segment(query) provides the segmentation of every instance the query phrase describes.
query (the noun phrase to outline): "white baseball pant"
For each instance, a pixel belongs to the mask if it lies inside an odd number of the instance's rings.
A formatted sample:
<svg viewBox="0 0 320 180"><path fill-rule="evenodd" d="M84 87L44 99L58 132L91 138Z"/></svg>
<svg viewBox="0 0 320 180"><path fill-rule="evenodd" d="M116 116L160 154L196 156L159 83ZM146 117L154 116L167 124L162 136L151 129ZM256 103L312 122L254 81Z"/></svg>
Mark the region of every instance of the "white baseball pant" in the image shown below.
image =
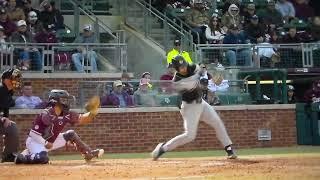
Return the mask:
<svg viewBox="0 0 320 180"><path fill-rule="evenodd" d="M43 151L50 151L58 149L65 146L66 145L66 141L63 136L63 133L60 133L55 141L54 140L53 147L51 149L47 149L45 148L45 144L43 144L33 139L32 137L28 137L26 141L26 146L29 152L29 154L34 154L39 153Z"/></svg>
<svg viewBox="0 0 320 180"><path fill-rule="evenodd" d="M200 104L193 103L189 104L183 101L180 112L183 118L184 122L184 128L185 132L184 133L173 138L165 143L163 147L164 151L171 151L177 147L185 144L192 141L196 138L199 121L203 121L215 129L216 135L218 139L224 147L230 145L232 143L228 135L224 125L221 119L216 112L213 107L203 100Z"/></svg>

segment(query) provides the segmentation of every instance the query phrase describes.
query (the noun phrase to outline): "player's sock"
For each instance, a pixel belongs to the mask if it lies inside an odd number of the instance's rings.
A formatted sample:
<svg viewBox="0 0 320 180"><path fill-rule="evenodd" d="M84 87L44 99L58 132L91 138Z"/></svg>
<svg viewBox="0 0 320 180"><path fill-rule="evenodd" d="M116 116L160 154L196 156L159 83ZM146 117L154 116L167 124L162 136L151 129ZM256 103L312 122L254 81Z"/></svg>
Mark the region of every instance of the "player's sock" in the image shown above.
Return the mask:
<svg viewBox="0 0 320 180"><path fill-rule="evenodd" d="M224 148L227 153L228 158L231 159L236 159L237 157L237 155L235 154L233 149L231 145L229 145Z"/></svg>

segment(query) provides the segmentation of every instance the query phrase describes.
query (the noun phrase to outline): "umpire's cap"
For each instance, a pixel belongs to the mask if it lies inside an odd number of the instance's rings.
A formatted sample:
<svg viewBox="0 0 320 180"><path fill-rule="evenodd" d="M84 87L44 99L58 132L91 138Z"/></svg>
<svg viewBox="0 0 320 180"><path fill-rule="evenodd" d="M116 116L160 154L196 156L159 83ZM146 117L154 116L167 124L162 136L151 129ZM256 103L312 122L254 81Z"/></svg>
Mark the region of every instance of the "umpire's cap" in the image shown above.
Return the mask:
<svg viewBox="0 0 320 180"><path fill-rule="evenodd" d="M188 64L183 56L179 55L175 56L172 60L172 66L177 70L175 71L179 71L179 67L187 66Z"/></svg>
<svg viewBox="0 0 320 180"><path fill-rule="evenodd" d="M1 79L2 77L2 80L6 79L21 78L22 76L22 74L20 70L18 69L11 68L6 70L2 73Z"/></svg>

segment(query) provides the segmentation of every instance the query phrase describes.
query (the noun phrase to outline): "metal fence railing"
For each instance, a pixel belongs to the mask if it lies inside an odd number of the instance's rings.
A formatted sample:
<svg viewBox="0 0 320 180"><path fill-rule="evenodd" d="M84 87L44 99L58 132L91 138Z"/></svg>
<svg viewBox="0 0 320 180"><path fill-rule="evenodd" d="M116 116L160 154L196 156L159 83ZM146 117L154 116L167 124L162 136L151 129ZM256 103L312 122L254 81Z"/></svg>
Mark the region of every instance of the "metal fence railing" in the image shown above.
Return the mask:
<svg viewBox="0 0 320 180"><path fill-rule="evenodd" d="M217 44L219 45L211 44L200 44L196 46L198 62L212 63L216 63L218 62L225 66L253 67L260 68L303 68L320 67L320 59L318 55L320 54L320 43L300 43L298 44Z"/></svg>
<svg viewBox="0 0 320 180"><path fill-rule="evenodd" d="M126 24L130 26L143 33L145 37L151 40L161 46L165 51L169 50L172 46L172 41L176 38L181 38L182 42L182 47L187 51L193 51L194 47L192 34L184 29L183 27L175 22L164 14L160 12L151 5L151 1L144 1L140 0L130 1L124 0L122 1L118 1L123 3L126 8L122 8L121 14L125 17Z"/></svg>
<svg viewBox="0 0 320 180"><path fill-rule="evenodd" d="M107 43L87 44L65 43L54 43L50 44L34 43L25 44L23 43L7 43L2 45L6 47L6 49L0 51L0 70L3 70L9 67L17 66L18 68L22 67L21 63L26 60L30 60L30 66L29 71L42 72L71 71L76 70L75 63L75 58L79 60L81 68L83 67L84 72L95 72L95 64L92 62L96 61L98 71L102 70L106 72L120 72L127 71L127 44L121 43ZM27 54L28 58L22 57L22 54Z"/></svg>

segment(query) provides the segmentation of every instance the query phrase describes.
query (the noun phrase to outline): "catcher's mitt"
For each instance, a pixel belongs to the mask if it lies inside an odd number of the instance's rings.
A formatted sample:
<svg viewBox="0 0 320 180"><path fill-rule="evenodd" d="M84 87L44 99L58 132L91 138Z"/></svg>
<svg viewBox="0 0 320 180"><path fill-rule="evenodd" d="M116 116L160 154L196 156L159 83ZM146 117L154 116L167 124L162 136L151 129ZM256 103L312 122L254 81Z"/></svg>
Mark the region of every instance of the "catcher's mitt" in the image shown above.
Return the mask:
<svg viewBox="0 0 320 180"><path fill-rule="evenodd" d="M94 96L85 104L85 108L87 112L90 112L90 116L94 117L98 114L98 110L100 106L100 97L98 96Z"/></svg>

